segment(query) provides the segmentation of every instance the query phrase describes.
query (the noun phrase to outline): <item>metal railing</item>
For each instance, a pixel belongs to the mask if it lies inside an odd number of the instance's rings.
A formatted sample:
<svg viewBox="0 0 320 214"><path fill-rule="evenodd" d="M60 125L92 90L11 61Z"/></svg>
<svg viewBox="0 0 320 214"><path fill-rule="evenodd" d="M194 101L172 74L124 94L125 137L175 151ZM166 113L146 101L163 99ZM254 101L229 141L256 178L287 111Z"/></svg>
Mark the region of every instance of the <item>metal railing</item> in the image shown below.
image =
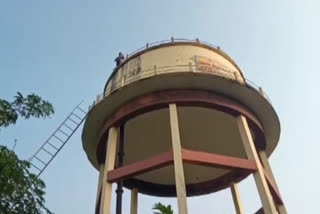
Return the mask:
<svg viewBox="0 0 320 214"><path fill-rule="evenodd" d="M265 99L266 97L266 99L272 106L271 100L268 95L264 92L261 86L259 86L252 81L246 78L245 77L245 81L247 86L252 88L259 92Z"/></svg>
<svg viewBox="0 0 320 214"><path fill-rule="evenodd" d="M131 57L140 52L150 48L153 47L166 44L177 43L194 43L203 44L218 50L222 53L228 56L226 52L223 51L220 47L207 42L201 41L200 42L199 38L193 39L177 38L171 37L171 39L163 40L150 43L145 43L147 44L143 46L126 55L126 60Z"/></svg>
<svg viewBox="0 0 320 214"><path fill-rule="evenodd" d="M90 107L89 105L89 110L95 105L114 92L123 87L133 82L151 77L153 76L174 73L185 72L189 72L209 74L217 76L228 79L232 81L235 81L240 84L245 85L259 92L261 96L262 96L271 104L270 100L266 93L263 91L261 87L257 85L253 82L247 79L243 79L243 78L237 71L227 70L223 68L216 67L212 73L212 71L208 72L197 69L197 65L191 64L185 65L163 66L159 67L155 66L152 68L146 69L139 72L130 76L122 76L116 81L111 80L111 82L106 88L105 92L97 96L96 99Z"/></svg>

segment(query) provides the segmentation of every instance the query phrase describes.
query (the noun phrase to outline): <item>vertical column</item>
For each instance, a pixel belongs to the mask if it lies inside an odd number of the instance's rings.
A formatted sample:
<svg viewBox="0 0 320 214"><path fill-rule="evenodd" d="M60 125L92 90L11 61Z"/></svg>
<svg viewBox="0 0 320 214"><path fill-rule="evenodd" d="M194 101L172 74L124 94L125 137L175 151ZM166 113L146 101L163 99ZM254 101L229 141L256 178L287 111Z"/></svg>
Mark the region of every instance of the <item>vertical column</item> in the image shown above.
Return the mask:
<svg viewBox="0 0 320 214"><path fill-rule="evenodd" d="M106 154L105 165L103 174L102 187L101 197L100 206L100 213L98 214L110 214L111 199L112 187L112 183L107 182L107 179L108 171L113 170L115 165L116 153L116 148L118 131L116 127L111 127L109 130L108 139L106 149Z"/></svg>
<svg viewBox="0 0 320 214"><path fill-rule="evenodd" d="M170 120L171 131L172 141L173 152L174 164L175 182L176 186L176 190L178 202L178 206L179 214L186 214L188 213L187 206L186 191L183 164L182 160L181 145L179 129L178 120L177 109L176 104L169 104Z"/></svg>
<svg viewBox="0 0 320 214"><path fill-rule="evenodd" d="M135 188L131 190L131 203L130 214L137 214L138 206L138 190Z"/></svg>
<svg viewBox="0 0 320 214"><path fill-rule="evenodd" d="M265 178L263 169L261 164L254 144L249 127L248 126L246 118L241 115L237 117L237 123L244 148L247 155L248 159L255 160L255 161L257 165L257 171L253 173L253 174L263 207L264 212L270 214L275 214L277 213L273 199L267 184L267 182Z"/></svg>
<svg viewBox="0 0 320 214"><path fill-rule="evenodd" d="M123 166L124 156L124 124L122 124L119 129L119 137L118 154L118 162L117 167L121 167ZM117 181L116 198L116 214L122 214L122 202L123 186L123 182L122 180L118 182Z"/></svg>
<svg viewBox="0 0 320 214"><path fill-rule="evenodd" d="M104 171L104 164L100 164L99 169L99 174L98 187L97 192L96 203L96 207L95 205L96 213L98 208L99 208L98 206L99 204L101 191L102 187L102 183Z"/></svg>
<svg viewBox="0 0 320 214"><path fill-rule="evenodd" d="M269 176L271 180L277 189L279 189L278 187L270 165L266 154L264 150L262 150L258 152L259 157L265 170L265 171ZM285 208L284 204L277 204L277 208L280 214L287 214L286 208Z"/></svg>
<svg viewBox="0 0 320 214"><path fill-rule="evenodd" d="M235 183L231 183L230 187L231 189L233 199L235 208L237 214L244 214L243 207L241 202L240 195L237 184Z"/></svg>

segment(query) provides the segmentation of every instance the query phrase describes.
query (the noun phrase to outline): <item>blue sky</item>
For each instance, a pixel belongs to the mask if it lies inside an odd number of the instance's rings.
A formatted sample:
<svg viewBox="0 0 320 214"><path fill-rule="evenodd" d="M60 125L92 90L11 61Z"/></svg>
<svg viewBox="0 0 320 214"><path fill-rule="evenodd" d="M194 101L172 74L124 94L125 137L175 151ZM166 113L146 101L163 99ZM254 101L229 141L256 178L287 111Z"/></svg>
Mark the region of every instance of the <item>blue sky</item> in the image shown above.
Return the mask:
<svg viewBox="0 0 320 214"><path fill-rule="evenodd" d="M26 94L33 92L49 100L54 104L56 112L50 120L37 120L19 121L16 125L0 131L0 144L12 147L15 138L19 141L16 151L21 158L28 158L52 132L77 103L84 99L86 108L92 102L96 95L101 93L108 77L114 66L113 60L119 51L126 53L130 52L149 42L167 39L173 36L177 38L197 38L218 45L232 57L239 64L247 78L262 86L269 96L280 117L282 128L281 140L270 160L284 200L290 213L316 213L318 200L320 173L319 166L315 164L320 162L318 136L318 127L320 103L318 94L320 87L317 82L320 77L318 72L320 43L319 14L320 4L317 0L295 1L290 0L254 1L250 0L236 1L179 1L165 0L161 1L139 0L134 1L62 0L49 1L33 0L24 1L12 0L1 0L0 5L0 98L11 99L18 90ZM75 135L42 176L47 185L47 206L58 214L82 214L93 213L97 186L98 174L88 162L82 148L80 136L81 128ZM215 194L188 199L190 214L234 213L230 191L226 190ZM261 206L252 177L239 184L246 213L253 213ZM176 200L140 196L139 214L151 214L151 206L158 201L173 204L176 210ZM126 190L124 197L124 211L128 212L129 202L129 195Z"/></svg>

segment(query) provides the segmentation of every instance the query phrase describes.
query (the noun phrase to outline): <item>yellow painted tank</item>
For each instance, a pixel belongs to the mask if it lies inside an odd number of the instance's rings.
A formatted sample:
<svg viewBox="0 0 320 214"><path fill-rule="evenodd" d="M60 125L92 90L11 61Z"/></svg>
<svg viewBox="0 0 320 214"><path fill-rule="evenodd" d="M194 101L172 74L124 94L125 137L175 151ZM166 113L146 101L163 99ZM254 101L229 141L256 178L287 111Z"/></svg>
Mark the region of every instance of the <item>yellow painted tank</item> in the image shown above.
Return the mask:
<svg viewBox="0 0 320 214"><path fill-rule="evenodd" d="M188 196L207 194L228 187L230 183L240 181L249 175L249 171L240 171L236 169L195 164L197 154L213 154L244 159L246 155L237 126L235 116L241 114L246 116L257 149L265 149L268 156L272 153L278 143L280 132L280 125L277 115L270 102L263 92L249 83L237 64L226 54L218 48L197 40L191 41L172 40L165 42L151 44L128 56L116 67L106 83L103 94L97 98L90 110L84 126L82 135L83 147L91 164L97 169L105 161L108 130L111 126L123 126L124 153L123 160L123 166L128 166L127 170L134 170L157 159L161 160L161 155L172 150L170 123L168 106L171 102L177 104L181 145L187 158L183 159L186 188ZM165 164L161 167L141 173L132 173L123 180L124 186L130 189L137 188L142 193L158 196L176 196L174 169L172 164Z"/></svg>

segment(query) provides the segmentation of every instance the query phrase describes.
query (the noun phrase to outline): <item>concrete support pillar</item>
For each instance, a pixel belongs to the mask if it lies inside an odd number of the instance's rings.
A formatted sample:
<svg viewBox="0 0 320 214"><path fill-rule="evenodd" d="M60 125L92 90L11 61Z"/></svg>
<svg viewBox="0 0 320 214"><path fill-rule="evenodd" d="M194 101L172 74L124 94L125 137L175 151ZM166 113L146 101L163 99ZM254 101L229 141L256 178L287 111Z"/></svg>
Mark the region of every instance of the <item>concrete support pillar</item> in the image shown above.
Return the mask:
<svg viewBox="0 0 320 214"><path fill-rule="evenodd" d="M264 171L259 159L251 134L246 118L241 115L237 117L237 123L242 141L245 151L247 155L248 159L255 160L255 161L257 165L257 171L253 173L253 174L259 194L263 208L264 212L268 214L277 214L277 211L271 194L265 177L264 175Z"/></svg>
<svg viewBox="0 0 320 214"><path fill-rule="evenodd" d="M271 180L276 188L279 189L278 187L273 173L266 154L264 150L262 150L258 152L259 157L264 168L266 173L268 174ZM278 210L279 214L287 214L286 208L285 208L284 204L278 204L276 205Z"/></svg>
<svg viewBox="0 0 320 214"><path fill-rule="evenodd" d="M108 139L106 149L106 156L104 170L103 174L102 187L101 197L100 206L100 210L99 214L110 214L111 200L112 187L112 183L107 182L107 179L108 171L113 170L115 165L116 155L116 150L118 134L118 131L116 127L111 127L109 130Z"/></svg>
<svg viewBox="0 0 320 214"><path fill-rule="evenodd" d="M98 206L100 198L101 191L102 187L102 183L104 171L104 164L100 164L99 169L99 175L98 186L97 190L96 203L95 209L97 210L99 208Z"/></svg>
<svg viewBox="0 0 320 214"><path fill-rule="evenodd" d="M173 150L174 166L175 180L178 203L178 208L179 214L188 214L187 204L186 191L184 172L183 165L181 149L181 145L178 120L177 108L176 104L169 104L170 120L171 131L172 143Z"/></svg>
<svg viewBox="0 0 320 214"><path fill-rule="evenodd" d="M138 189L135 188L131 190L131 201L130 214L137 214L138 212Z"/></svg>
<svg viewBox="0 0 320 214"><path fill-rule="evenodd" d="M240 197L240 195L238 187L236 183L232 183L231 182L230 187L232 194L233 199L236 212L236 214L244 214L243 207Z"/></svg>

